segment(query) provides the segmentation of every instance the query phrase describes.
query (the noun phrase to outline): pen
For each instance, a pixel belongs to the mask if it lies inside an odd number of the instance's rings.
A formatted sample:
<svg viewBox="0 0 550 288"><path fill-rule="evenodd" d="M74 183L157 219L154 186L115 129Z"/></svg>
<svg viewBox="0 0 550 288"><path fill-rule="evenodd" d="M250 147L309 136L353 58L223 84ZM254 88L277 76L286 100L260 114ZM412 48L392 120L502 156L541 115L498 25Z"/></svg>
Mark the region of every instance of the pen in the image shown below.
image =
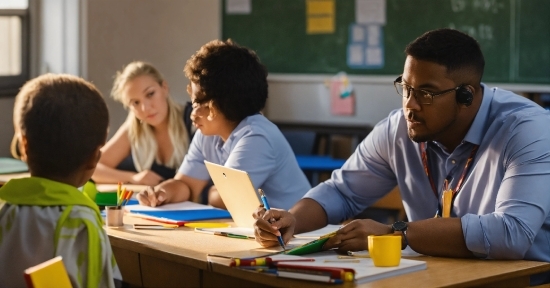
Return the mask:
<svg viewBox="0 0 550 288"><path fill-rule="evenodd" d="M267 199L262 189L260 188L258 191L260 195L262 203L263 203L264 207L266 210L266 211L271 209L267 201ZM281 234L277 238L279 243L283 249L284 250L286 250L285 244ZM272 223L272 221L270 221L268 222Z"/></svg>
<svg viewBox="0 0 550 288"><path fill-rule="evenodd" d="M244 235L235 234L223 232L214 232L214 235L223 236L232 238L243 239L253 239L255 238Z"/></svg>
<svg viewBox="0 0 550 288"><path fill-rule="evenodd" d="M134 229L152 229L156 230L171 229L175 229L179 227L178 225L174 224L134 224Z"/></svg>

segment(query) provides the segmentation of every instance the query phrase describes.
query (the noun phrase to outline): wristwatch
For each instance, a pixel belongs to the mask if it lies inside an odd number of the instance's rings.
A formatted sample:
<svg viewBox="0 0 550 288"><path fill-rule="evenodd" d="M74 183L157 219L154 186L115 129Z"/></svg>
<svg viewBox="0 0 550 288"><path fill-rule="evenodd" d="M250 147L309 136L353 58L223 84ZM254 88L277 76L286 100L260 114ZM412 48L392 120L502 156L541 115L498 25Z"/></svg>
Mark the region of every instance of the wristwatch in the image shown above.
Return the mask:
<svg viewBox="0 0 550 288"><path fill-rule="evenodd" d="M402 244L402 250L404 250L408 245L408 240L406 234L406 233L408 226L406 222L402 221L398 221L393 224L392 225L392 233L396 231L401 231L404 239L404 247Z"/></svg>

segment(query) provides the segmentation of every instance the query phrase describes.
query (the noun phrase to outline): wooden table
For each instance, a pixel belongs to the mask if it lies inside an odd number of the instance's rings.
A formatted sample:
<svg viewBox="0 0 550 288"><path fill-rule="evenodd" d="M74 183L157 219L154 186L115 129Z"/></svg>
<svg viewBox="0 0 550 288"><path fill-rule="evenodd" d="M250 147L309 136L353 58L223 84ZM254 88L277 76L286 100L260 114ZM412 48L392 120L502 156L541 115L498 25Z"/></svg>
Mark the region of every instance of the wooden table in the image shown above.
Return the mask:
<svg viewBox="0 0 550 288"><path fill-rule="evenodd" d="M491 286L498 287L524 287L529 285L529 275L550 270L550 263L531 261L507 261L441 258L424 256L413 258L427 262L428 269L420 271L358 285L351 283L336 285L315 282L281 278L249 271L240 270L216 263L208 262L206 253L217 253L249 250L261 247L253 240L237 239L198 233L184 227L173 230L134 230L129 223L144 223L146 220L125 216L125 226L120 228L106 228L117 261L125 281L135 286L154 287L248 287L252 286L293 287L457 287Z"/></svg>

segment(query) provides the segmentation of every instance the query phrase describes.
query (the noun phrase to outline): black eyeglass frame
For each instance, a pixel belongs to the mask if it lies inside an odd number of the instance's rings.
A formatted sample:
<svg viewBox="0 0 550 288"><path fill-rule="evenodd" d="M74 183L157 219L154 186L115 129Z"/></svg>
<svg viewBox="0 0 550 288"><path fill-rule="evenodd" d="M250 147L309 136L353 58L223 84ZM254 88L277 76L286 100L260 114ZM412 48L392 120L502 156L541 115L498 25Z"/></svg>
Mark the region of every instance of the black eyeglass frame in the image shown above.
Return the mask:
<svg viewBox="0 0 550 288"><path fill-rule="evenodd" d="M424 89L416 89L406 84L402 83L402 74L394 80L394 86L398 95L399 95L406 99L409 99L412 90L414 94L415 100L419 103L427 105L432 105L434 97L443 95L461 89L464 85L457 86L457 87L445 90L435 93L423 90ZM429 102L421 102L415 91L420 91L426 95L430 95L430 98L423 97L421 98L425 100L430 99ZM407 96L402 94L404 90L403 88L407 88ZM397 88L399 84L400 88Z"/></svg>

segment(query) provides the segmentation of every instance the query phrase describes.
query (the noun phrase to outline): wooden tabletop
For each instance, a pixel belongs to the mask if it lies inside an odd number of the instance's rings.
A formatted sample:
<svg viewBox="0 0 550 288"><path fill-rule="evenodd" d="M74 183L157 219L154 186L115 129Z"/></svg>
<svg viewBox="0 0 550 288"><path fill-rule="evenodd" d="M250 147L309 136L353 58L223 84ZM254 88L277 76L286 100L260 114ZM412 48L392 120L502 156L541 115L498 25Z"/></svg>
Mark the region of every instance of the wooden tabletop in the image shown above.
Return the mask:
<svg viewBox="0 0 550 288"><path fill-rule="evenodd" d="M194 232L191 228L183 227L173 230L134 230L131 223L155 223L142 219L125 215L125 226L120 228L106 228L112 246L127 249L145 255L153 256L165 260L190 266L203 270L243 279L265 285L280 287L318 287L324 283L280 278L255 272L246 271L229 267L222 263L209 263L207 254L212 254L228 252L247 251L254 249L264 249L254 240L237 239ZM358 285L348 283L336 286L341 287L355 286L362 287L449 287L484 286L491 284L516 286L521 285L528 285L528 276L534 274L550 270L550 263L523 260L511 261L468 259L458 259L421 256L410 259L426 261L428 269ZM326 284L332 287L336 285Z"/></svg>

